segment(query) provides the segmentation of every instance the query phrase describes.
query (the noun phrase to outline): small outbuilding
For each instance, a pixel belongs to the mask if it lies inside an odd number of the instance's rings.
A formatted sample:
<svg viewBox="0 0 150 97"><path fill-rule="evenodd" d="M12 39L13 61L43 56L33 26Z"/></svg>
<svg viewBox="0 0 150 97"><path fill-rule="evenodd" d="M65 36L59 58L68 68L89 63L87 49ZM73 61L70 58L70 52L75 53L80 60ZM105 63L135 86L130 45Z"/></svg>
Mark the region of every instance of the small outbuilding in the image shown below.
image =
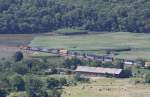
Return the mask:
<svg viewBox="0 0 150 97"><path fill-rule="evenodd" d="M150 66L150 62L145 62L145 67L149 68Z"/></svg>

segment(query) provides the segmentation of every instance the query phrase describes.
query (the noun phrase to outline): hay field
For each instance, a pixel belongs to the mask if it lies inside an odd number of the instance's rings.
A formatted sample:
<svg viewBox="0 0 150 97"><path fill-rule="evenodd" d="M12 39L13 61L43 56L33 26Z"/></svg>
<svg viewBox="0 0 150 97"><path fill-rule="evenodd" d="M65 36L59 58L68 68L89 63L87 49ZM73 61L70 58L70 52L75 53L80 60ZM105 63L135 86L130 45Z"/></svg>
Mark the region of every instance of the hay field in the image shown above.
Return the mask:
<svg viewBox="0 0 150 97"><path fill-rule="evenodd" d="M56 48L67 48L70 50L85 50L89 51L98 50L93 53L101 54L101 50L103 49L118 48L125 48L129 47L132 48L132 51L124 52L119 52L115 57L123 58L127 59L131 59L142 58L150 59L150 34L138 33L121 32L117 32L115 33L97 34L84 35L66 36L41 36L34 38L30 45L32 46L39 47Z"/></svg>
<svg viewBox="0 0 150 97"><path fill-rule="evenodd" d="M136 85L131 83L130 80L132 79L123 79L107 78L101 78L94 81L93 81L89 84L79 84L76 86L65 87L63 92L62 97L150 97L150 85L138 84Z"/></svg>

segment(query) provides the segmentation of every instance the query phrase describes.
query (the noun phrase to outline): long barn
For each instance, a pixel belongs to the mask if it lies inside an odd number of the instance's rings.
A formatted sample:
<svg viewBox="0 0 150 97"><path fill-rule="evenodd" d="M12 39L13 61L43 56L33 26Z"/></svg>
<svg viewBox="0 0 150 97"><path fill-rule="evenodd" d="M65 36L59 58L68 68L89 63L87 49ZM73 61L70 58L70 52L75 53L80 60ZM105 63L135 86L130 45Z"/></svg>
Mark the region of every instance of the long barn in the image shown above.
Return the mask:
<svg viewBox="0 0 150 97"><path fill-rule="evenodd" d="M96 67L81 66L78 66L75 71L76 73L80 73L82 75L89 76L93 76L97 77L102 76L107 76L120 77L122 72L122 69L110 68Z"/></svg>

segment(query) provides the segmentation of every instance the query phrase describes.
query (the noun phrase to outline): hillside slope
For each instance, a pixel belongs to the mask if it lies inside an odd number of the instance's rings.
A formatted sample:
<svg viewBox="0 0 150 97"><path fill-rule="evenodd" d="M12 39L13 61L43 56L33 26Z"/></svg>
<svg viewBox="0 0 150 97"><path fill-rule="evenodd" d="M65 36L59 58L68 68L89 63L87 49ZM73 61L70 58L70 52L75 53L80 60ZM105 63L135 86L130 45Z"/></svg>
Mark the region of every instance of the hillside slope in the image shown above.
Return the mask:
<svg viewBox="0 0 150 97"><path fill-rule="evenodd" d="M79 27L87 30L98 31L119 31L140 32L150 32L150 1L148 0L95 0L0 0L0 33L25 33L42 32L46 32L55 30L59 28L70 27Z"/></svg>

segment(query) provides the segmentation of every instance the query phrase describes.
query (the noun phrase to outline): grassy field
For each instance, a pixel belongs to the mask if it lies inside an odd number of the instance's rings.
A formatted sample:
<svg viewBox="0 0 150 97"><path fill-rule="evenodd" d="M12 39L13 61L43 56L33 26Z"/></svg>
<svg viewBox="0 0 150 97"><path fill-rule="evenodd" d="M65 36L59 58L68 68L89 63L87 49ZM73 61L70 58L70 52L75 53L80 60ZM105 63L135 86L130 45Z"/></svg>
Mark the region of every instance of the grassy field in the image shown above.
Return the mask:
<svg viewBox="0 0 150 97"><path fill-rule="evenodd" d="M89 33L85 30L76 29L70 28L62 28L64 29L59 29L55 31L55 33L60 34L68 35L79 34L85 34Z"/></svg>
<svg viewBox="0 0 150 97"><path fill-rule="evenodd" d="M117 33L98 34L83 35L71 36L42 36L34 38L30 45L37 47L57 48L67 48L70 50L84 50L91 51L98 54L101 54L101 50L103 49L118 48L128 48L128 47L132 48L132 51L120 52L115 57L130 59L143 58L150 59L150 34L143 34L145 33L140 34L136 33L120 32L115 32ZM93 51L96 50L98 51Z"/></svg>
<svg viewBox="0 0 150 97"><path fill-rule="evenodd" d="M78 84L77 86L65 87L63 93L62 97L150 97L150 85L139 84L135 84L137 85L130 83L131 79L121 79L105 78L101 78L95 81L93 81L89 84Z"/></svg>

